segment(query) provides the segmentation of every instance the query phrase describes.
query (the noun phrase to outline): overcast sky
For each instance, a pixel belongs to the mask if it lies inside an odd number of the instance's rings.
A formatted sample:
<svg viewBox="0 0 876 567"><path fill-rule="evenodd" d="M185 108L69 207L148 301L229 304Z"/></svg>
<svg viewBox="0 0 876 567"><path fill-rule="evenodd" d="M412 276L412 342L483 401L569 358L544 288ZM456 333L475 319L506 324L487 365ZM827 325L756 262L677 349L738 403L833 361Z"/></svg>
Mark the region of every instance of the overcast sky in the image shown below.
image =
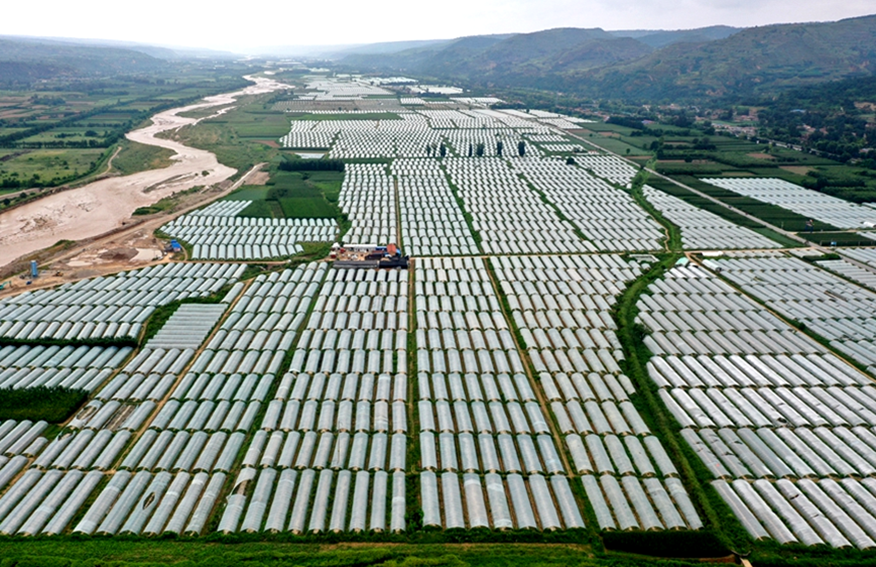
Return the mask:
<svg viewBox="0 0 876 567"><path fill-rule="evenodd" d="M876 13L876 0L436 0L310 0L254 0L250 2L221 3L214 0L147 0L143 2L118 0L52 0L30 1L6 0L0 12L0 34L111 39L155 44L226 49L243 52L273 45L333 45L421 39L440 39L479 34L537 31L557 27L600 27L607 30L630 29L685 29L714 25L752 26L778 23L833 20Z"/></svg>

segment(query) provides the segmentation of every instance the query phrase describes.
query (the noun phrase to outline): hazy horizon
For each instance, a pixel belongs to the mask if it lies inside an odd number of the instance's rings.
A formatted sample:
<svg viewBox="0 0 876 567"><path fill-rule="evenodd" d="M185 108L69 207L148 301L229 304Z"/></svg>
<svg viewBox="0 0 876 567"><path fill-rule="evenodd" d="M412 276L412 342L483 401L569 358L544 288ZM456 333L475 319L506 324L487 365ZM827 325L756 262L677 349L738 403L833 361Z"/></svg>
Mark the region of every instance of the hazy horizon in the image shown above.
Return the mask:
<svg viewBox="0 0 876 567"><path fill-rule="evenodd" d="M450 39L462 36L530 32L559 27L600 28L610 30L662 29L675 30L721 25L748 27L784 23L829 21L876 14L875 0L850 0L839 5L815 0L764 0L753 7L743 0L630 0L627 4L605 0L486 0L476 3L448 0L440 6L421 7L397 0L363 3L350 0L339 0L328 9L315 5L292 6L278 0L262 0L257 11L244 12L206 11L202 5L166 0L153 0L149 10L126 8L107 0L86 0L76 3L47 0L38 4L20 3L4 8L4 17L0 23L0 35L120 41L185 48L223 50L243 54L269 53L273 49L293 47L303 50L387 42Z"/></svg>

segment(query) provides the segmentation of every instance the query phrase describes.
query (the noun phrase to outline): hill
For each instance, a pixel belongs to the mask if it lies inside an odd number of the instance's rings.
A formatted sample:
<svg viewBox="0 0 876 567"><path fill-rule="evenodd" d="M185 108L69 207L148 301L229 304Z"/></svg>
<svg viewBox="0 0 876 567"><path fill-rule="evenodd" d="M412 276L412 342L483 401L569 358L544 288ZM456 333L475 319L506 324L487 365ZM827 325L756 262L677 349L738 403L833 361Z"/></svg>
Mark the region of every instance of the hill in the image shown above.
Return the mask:
<svg viewBox="0 0 876 567"><path fill-rule="evenodd" d="M457 39L445 44L439 44L382 55L368 54L351 55L340 60L340 64L346 67L379 71L398 71L449 79L461 79L479 84L491 84L538 87L543 80L553 74L592 69L618 62L638 58L652 51L649 46L632 38L616 37L601 29L559 28L526 34L473 36Z"/></svg>
<svg viewBox="0 0 876 567"><path fill-rule="evenodd" d="M740 31L741 28L720 25L688 30L641 30L613 31L607 32L617 37L627 37L635 39L655 49L682 42L695 43L724 39Z"/></svg>
<svg viewBox="0 0 876 567"><path fill-rule="evenodd" d="M639 98L742 97L858 75L872 75L876 59L876 15L827 23L775 25L745 29L725 39L702 43L677 43L653 52L639 59L600 69L584 75L564 77L567 87L608 97Z"/></svg>
<svg viewBox="0 0 876 567"><path fill-rule="evenodd" d="M161 70L167 66L167 62L137 50L125 48L85 45L33 38L15 38L5 37L0 39L0 85L7 86L26 85L36 81L60 78L81 77L102 77L122 74L133 75Z"/></svg>
<svg viewBox="0 0 876 567"><path fill-rule="evenodd" d="M607 32L599 28L587 29L565 28L507 36L475 36L382 55L351 55L340 60L341 66L367 71L403 72L484 87L526 87L561 91L602 98L652 99L737 98L853 76L873 74L876 51L876 15L825 23L788 24L739 29L723 26L673 31L627 31Z"/></svg>

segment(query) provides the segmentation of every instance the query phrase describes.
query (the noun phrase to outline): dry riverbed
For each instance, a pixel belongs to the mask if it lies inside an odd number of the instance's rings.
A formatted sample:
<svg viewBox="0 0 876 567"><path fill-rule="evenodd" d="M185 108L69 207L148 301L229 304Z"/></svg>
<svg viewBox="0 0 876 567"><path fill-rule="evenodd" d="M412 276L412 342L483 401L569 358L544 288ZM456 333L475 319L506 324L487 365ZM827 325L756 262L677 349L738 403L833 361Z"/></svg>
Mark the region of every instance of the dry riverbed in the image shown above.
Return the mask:
<svg viewBox="0 0 876 567"><path fill-rule="evenodd" d="M151 125L127 134L127 139L144 144L162 147L177 152L172 158L174 164L167 168L142 172L127 176L102 179L79 188L58 193L9 211L0 215L0 268L20 257L46 248L61 240L79 240L96 236L120 227L128 220L135 209L153 204L163 198L198 185L211 186L227 180L238 171L218 162L214 153L189 147L174 141L157 137L159 133L177 129L204 120L183 117L178 114L195 110L219 106L224 111L241 96L260 94L286 88L287 85L263 77L245 77L256 84L239 91L205 98L203 102L162 112L154 116Z"/></svg>

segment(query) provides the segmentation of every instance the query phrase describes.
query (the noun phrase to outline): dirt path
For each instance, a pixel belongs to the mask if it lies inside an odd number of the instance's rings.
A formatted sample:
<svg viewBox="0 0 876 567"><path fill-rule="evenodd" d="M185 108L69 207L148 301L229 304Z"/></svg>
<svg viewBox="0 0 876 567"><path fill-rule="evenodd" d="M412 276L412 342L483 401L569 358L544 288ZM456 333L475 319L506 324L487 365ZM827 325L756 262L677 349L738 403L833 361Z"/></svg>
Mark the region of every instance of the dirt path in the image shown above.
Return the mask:
<svg viewBox="0 0 876 567"><path fill-rule="evenodd" d="M122 148L120 145L115 150L111 157L108 159L106 168L102 175L108 175L112 171L112 167L113 161L118 155Z"/></svg>
<svg viewBox="0 0 876 567"><path fill-rule="evenodd" d="M17 258L51 246L60 240L79 240L96 236L117 228L139 207L148 206L178 191L186 190L196 185L210 186L223 182L238 172L218 162L214 153L188 147L174 141L156 137L159 133L196 123L203 119L186 118L177 115L184 112L214 106L228 106L241 96L259 94L289 87L270 79L258 77L245 77L255 84L240 91L208 97L203 102L155 114L152 125L126 134L128 140L174 150L173 165L163 169L146 171L127 176L102 179L76 189L55 194L0 215L0 267L5 266Z"/></svg>

